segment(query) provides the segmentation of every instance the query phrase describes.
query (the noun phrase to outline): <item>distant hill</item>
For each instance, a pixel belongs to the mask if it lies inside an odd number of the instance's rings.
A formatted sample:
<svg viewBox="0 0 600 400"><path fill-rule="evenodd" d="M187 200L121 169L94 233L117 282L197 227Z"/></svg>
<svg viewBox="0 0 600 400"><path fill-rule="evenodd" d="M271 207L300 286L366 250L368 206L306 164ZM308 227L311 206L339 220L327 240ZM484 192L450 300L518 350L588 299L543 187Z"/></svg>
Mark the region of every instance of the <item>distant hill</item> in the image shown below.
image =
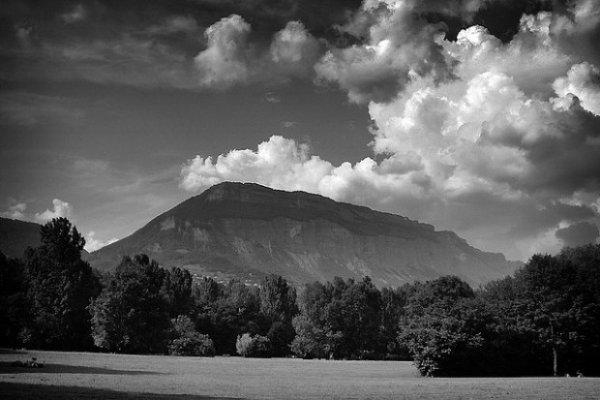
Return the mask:
<svg viewBox="0 0 600 400"><path fill-rule="evenodd" d="M368 274L378 286L397 286L406 282L431 279L448 274L456 275L473 285L503 277L513 272L519 264L507 262L503 255L484 252L470 246L466 241L450 231L437 231L430 225L417 222L401 216L375 211L368 208L339 202L314 194L273 190L256 184L228 183L219 184L165 212L131 235L91 254L88 260L93 266L106 271L115 268L122 256L145 253L165 266L184 266L199 275L208 275L224 278L238 277L253 283L269 273L277 273L296 283L331 280L335 276L359 278Z"/></svg>
<svg viewBox="0 0 600 400"><path fill-rule="evenodd" d="M40 231L41 225L34 223L4 218L0 218L0 251L8 257L16 258L20 258L23 256L24 252L27 247L36 247L40 245Z"/></svg>

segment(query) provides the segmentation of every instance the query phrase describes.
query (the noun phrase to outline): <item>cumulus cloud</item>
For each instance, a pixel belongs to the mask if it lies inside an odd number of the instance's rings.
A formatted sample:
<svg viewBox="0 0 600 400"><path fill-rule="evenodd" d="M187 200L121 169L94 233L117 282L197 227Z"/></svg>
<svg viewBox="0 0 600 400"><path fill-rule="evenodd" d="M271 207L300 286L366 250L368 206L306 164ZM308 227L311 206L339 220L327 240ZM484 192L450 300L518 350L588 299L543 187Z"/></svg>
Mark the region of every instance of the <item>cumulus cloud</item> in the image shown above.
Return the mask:
<svg viewBox="0 0 600 400"><path fill-rule="evenodd" d="M320 55L320 45L317 39L311 35L300 21L289 21L283 29L274 34L270 47L270 52L271 60L276 68L286 75L293 75L300 76L308 74L312 69L312 67Z"/></svg>
<svg viewBox="0 0 600 400"><path fill-rule="evenodd" d="M207 48L198 54L194 60L201 86L216 88L227 88L237 84L243 84L251 82L268 82L275 83L285 81L291 77L303 77L311 73L313 65L320 55L320 46L318 40L313 37L300 21L291 21L281 30L274 33L268 51L260 50L257 45L250 40L251 26L240 15L231 15L210 26L205 33L208 41Z"/></svg>
<svg viewBox="0 0 600 400"><path fill-rule="evenodd" d="M366 43L343 48L334 48L327 52L315 67L319 80L339 83L340 87L347 90L351 102L366 102L370 100L383 101L388 100L408 83L412 76L421 75L430 75L441 79L447 72L447 66L442 54L442 49L438 42L443 33L439 26L427 23L419 17L418 12L421 2L415 1L390 0L386 1L365 1L361 12L355 17L362 21L375 21L368 25ZM348 28L356 34L361 34L354 28Z"/></svg>
<svg viewBox="0 0 600 400"><path fill-rule="evenodd" d="M245 82L248 78L249 73L248 66L249 53L248 38L251 28L240 15L231 15L210 26L205 33L208 42L207 47L195 57L194 61L198 70L200 83L205 86L227 87L239 82Z"/></svg>
<svg viewBox="0 0 600 400"><path fill-rule="evenodd" d="M94 231L90 231L85 237L86 244L84 248L87 251L91 253L119 240L116 237L105 241L97 239Z"/></svg>
<svg viewBox="0 0 600 400"><path fill-rule="evenodd" d="M600 116L600 70L596 67L587 62L573 65L569 70L566 77L559 78L554 82L553 87L556 93L559 97L564 99L569 97L569 95L576 96L580 103L582 108L592 113L597 116ZM572 102L572 98L567 102L569 106ZM561 107L565 107L565 103L561 103Z"/></svg>
<svg viewBox="0 0 600 400"><path fill-rule="evenodd" d="M7 210L0 213L0 216L6 218L20 220L26 220L25 210L27 209L27 204L23 202L19 202L14 199L9 199L9 204Z"/></svg>
<svg viewBox="0 0 600 400"><path fill-rule="evenodd" d="M53 210L48 209L43 212L35 214L35 218L36 222L41 223L45 223L55 218L63 217L71 219L73 216L73 208L69 203L56 198L52 200L53 206Z"/></svg>
<svg viewBox="0 0 600 400"><path fill-rule="evenodd" d="M317 156L311 155L309 145L296 143L294 140L274 135L267 141L260 143L256 149L233 150L216 158L197 156L186 163L181 172L181 188L190 191L202 190L222 181L242 181L257 182L274 188L286 190L303 190L324 195L333 199L365 204L389 205L391 200L404 199L408 202L417 203L422 199L428 197L429 181L422 173L419 157L409 158L390 157L379 163L368 157L353 165L347 162L335 166Z"/></svg>
<svg viewBox="0 0 600 400"><path fill-rule="evenodd" d="M432 223L438 228L455 230L479 247L504 252L511 258L525 259L537 251L558 251L562 245L574 243L577 235L596 239L593 223L597 220L600 201L600 134L598 68L593 62L583 60L581 51L568 51L563 41L576 35L588 35L600 25L596 13L582 13L590 3L583 0L569 3L566 14L547 12L522 16L517 32L507 41L501 41L482 26L475 25L459 31L454 41L444 38L438 25L429 22L421 16L439 6L443 13L470 19L483 3L477 2L455 2L444 8L441 4L408 0L365 1L361 10L343 29L365 40L349 47L331 48L315 67L320 80L335 83L347 91L350 101L367 103L373 124L371 145L375 155L354 164L346 163L335 165L310 153L308 146L275 135L255 149L233 150L216 158L197 156L183 166L181 185L185 190L198 191L223 180L254 181L279 189L310 191L340 200L362 204ZM577 26L570 23L585 18L585 24Z"/></svg>

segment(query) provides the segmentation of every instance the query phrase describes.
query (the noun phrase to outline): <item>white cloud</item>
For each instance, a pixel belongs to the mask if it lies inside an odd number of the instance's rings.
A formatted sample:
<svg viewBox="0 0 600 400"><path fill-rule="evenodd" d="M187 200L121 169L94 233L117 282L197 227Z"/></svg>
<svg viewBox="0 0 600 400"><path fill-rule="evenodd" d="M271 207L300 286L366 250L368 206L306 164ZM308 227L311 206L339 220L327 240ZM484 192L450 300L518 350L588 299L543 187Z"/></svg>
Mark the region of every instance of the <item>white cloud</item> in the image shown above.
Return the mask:
<svg viewBox="0 0 600 400"><path fill-rule="evenodd" d="M35 218L36 222L41 223L45 223L55 218L63 217L65 218L72 219L73 215L73 211L72 207L69 203L56 198L52 200L53 206L53 210L48 209L41 213L36 213Z"/></svg>
<svg viewBox="0 0 600 400"><path fill-rule="evenodd" d="M270 47L270 57L275 69L281 74L285 76L290 75L300 76L309 74L312 70L313 65L317 60L320 54L320 46L318 41L309 33L301 22L297 21L289 21L283 29L274 34Z"/></svg>
<svg viewBox="0 0 600 400"><path fill-rule="evenodd" d="M207 48L199 53L194 60L200 85L204 87L219 88L223 89L239 84L244 84L257 81L261 82L278 83L287 81L291 76L302 77L312 74L312 68L320 54L320 46L318 41L307 31L302 23L298 21L289 21L284 28L273 35L269 48L265 51L259 49L258 43L250 41L251 26L240 15L232 15L222 19L209 27L205 32L208 41Z"/></svg>
<svg viewBox="0 0 600 400"><path fill-rule="evenodd" d="M596 67L586 62L573 65L568 72L566 77L559 78L554 82L553 87L559 97L567 99L569 95L576 96L579 100L582 108L600 117L600 70ZM573 99L568 100L569 106Z"/></svg>
<svg viewBox="0 0 600 400"><path fill-rule="evenodd" d="M198 156L186 163L181 172L181 187L189 191L202 190L222 181L246 181L260 183L274 188L286 190L302 190L320 194L337 200L350 201L362 204L375 204L385 207L392 198L414 202L427 197L429 183L426 177L422 175L421 166L418 157L401 159L396 157L387 158L379 164L370 158L366 158L355 164L345 163L335 166L317 156L310 155L308 146L280 136L272 136L269 140L259 144L257 150L233 150L226 154L218 156L214 162L211 156L206 158Z"/></svg>
<svg viewBox="0 0 600 400"><path fill-rule="evenodd" d="M228 87L234 84L247 81L249 75L248 62L249 57L248 38L251 28L240 15L232 15L222 19L209 27L205 33L208 41L207 48L198 54L194 60L199 76L200 84L204 86L219 87Z"/></svg>
<svg viewBox="0 0 600 400"><path fill-rule="evenodd" d="M6 218L20 220L27 220L25 213L26 207L27 209L27 204L23 202L19 202L13 199L9 199L9 204L7 210L0 213L0 216Z"/></svg>
<svg viewBox="0 0 600 400"><path fill-rule="evenodd" d="M95 231L90 231L85 237L86 244L84 249L89 252L93 252L101 248L119 240L114 238L104 241L100 240L95 237Z"/></svg>
<svg viewBox="0 0 600 400"><path fill-rule="evenodd" d="M439 27L425 22L417 13L421 5L418 0L399 1L365 1L361 11L356 18L375 22L370 25L365 33L368 39L366 44L342 48L334 48L327 52L315 67L319 81L337 82L339 86L348 91L348 96L351 101L359 103L373 100L386 101L410 81L411 76L430 74L440 77L445 75L447 68L438 41L443 35Z"/></svg>
<svg viewBox="0 0 600 400"><path fill-rule="evenodd" d="M309 153L309 147L275 135L255 149L235 150L215 158L198 156L183 166L181 186L186 190L197 191L224 180L253 181L278 189L303 190L400 214L434 224L437 228L454 230L480 248L504 252L511 258L526 259L535 251L557 251L564 242L556 236L565 235L566 227L575 226L580 230L599 219L597 201L600 190L600 135L598 69L593 63L580 60L583 53L567 52L561 35L575 35L574 28L556 28L562 20L555 12L523 16L517 34L505 44L478 25L460 31L455 42L439 37L437 29L418 16L426 5L412 0L366 1L359 16L343 28L366 38L365 44L330 50L315 67L320 79L337 83L354 102L367 102L372 121L373 149L377 157L367 158L355 164L343 163L337 166ZM477 1L460 11L469 15L480 5ZM578 1L572 7L585 9L586 1ZM591 16L586 23L597 26Z"/></svg>

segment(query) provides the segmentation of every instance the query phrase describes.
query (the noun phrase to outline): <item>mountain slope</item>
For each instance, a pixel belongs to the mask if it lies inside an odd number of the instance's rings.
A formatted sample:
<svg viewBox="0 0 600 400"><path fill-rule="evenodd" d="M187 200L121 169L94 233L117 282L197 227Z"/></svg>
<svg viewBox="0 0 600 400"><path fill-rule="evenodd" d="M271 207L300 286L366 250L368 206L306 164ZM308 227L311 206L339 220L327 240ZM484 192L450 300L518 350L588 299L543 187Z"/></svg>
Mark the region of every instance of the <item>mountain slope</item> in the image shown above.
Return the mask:
<svg viewBox="0 0 600 400"><path fill-rule="evenodd" d="M132 235L92 253L89 260L92 266L105 270L114 268L122 256L144 252L166 266L181 265L200 275L234 276L254 281L269 273L277 273L296 283L318 280L330 280L335 276L360 278L365 275L371 276L376 284L396 286L409 281L432 279L442 275L454 274L474 285L493 279L500 278L514 271L515 265L506 261L503 255L483 252L470 246L453 232L435 231L433 227L396 215L374 211L368 208L334 201L321 196L300 192L277 191L255 184L221 183L184 202L154 219Z"/></svg>
<svg viewBox="0 0 600 400"><path fill-rule="evenodd" d="M36 247L40 245L40 230L41 226L39 224L4 218L0 218L0 251L8 257L17 258L22 257L27 247Z"/></svg>

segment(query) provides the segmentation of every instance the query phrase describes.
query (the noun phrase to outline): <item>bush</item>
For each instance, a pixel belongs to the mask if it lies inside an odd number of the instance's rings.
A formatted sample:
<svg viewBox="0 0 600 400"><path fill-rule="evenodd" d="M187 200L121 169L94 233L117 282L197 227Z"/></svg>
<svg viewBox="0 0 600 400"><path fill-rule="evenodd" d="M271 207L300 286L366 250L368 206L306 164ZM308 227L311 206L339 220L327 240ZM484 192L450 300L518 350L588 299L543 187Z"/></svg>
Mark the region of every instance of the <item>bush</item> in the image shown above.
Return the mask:
<svg viewBox="0 0 600 400"><path fill-rule="evenodd" d="M215 351L213 341L207 335L196 332L189 336L177 338L170 341L168 346L169 354L179 356L209 356L211 357L215 355Z"/></svg>
<svg viewBox="0 0 600 400"><path fill-rule="evenodd" d="M168 345L169 354L180 356L215 356L215 350L213 342L208 335L202 334L196 331L190 318L184 315L180 315L176 319L172 320L172 338Z"/></svg>
<svg viewBox="0 0 600 400"><path fill-rule="evenodd" d="M244 357L270 357L271 353L271 346L270 341L267 337L259 335L252 336L252 335L248 333L244 333L243 335L238 336L236 343L236 349L238 354Z"/></svg>

